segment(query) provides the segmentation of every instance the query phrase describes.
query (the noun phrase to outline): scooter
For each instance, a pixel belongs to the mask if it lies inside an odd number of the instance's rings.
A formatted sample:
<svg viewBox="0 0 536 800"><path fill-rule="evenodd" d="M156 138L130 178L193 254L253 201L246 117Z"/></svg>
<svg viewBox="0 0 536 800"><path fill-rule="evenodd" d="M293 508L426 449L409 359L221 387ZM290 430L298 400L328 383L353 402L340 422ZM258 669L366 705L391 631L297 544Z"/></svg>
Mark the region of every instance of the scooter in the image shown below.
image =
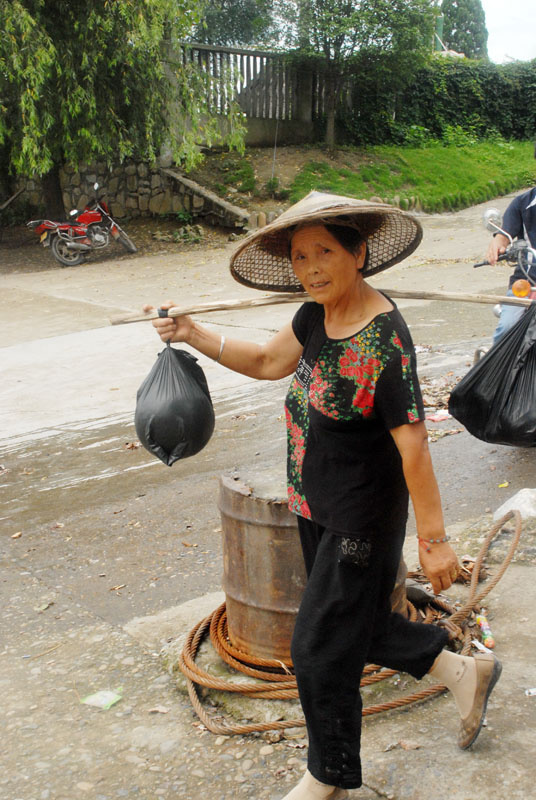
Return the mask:
<svg viewBox="0 0 536 800"><path fill-rule="evenodd" d="M525 278L516 280L512 285L511 290L514 297L536 300L536 269L534 275L531 274L531 269L536 266L536 250L531 247L528 242L522 239L514 241L508 232L500 227L501 215L497 208L489 208L484 212L483 219L486 229L493 233L501 233L510 241L504 254L499 255L497 261L506 261L513 266L518 266ZM474 365L486 353L488 348L478 348L474 355ZM493 312L499 319L502 312L502 304L494 305ZM484 260L473 265L475 268L490 265L488 260Z"/></svg>
<svg viewBox="0 0 536 800"><path fill-rule="evenodd" d="M525 278L516 280L511 288L514 296L533 300L536 299L536 271L531 275L531 271L536 265L536 250L530 246L528 242L522 239L514 241L508 232L500 227L501 218L499 210L491 207L484 212L484 222L487 229L494 233L501 233L511 242L507 247L505 253L498 256L498 261L506 261L513 266L518 266ZM474 268L489 265L488 260L474 264ZM494 309L494 313L499 317L501 312L501 307L499 303Z"/></svg>
<svg viewBox="0 0 536 800"><path fill-rule="evenodd" d="M45 247L50 247L55 258L62 266L77 266L85 260L90 252L107 247L112 238L121 243L128 252L135 253L137 249L133 242L112 217L107 204L103 198L96 196L95 200L87 205L80 213L76 208L70 212L69 221L59 222L43 219L33 220L27 223L27 227L35 231L40 237L41 244ZM94 183L95 194L100 184Z"/></svg>

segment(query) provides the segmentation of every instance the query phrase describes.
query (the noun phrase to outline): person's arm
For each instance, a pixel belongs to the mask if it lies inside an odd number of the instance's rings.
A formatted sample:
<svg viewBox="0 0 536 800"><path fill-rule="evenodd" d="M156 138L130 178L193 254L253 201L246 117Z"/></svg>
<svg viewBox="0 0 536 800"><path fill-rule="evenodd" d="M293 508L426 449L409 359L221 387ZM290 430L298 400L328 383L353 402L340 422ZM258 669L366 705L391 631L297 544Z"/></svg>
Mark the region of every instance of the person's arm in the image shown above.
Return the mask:
<svg viewBox="0 0 536 800"><path fill-rule="evenodd" d="M390 431L402 459L404 475L414 509L419 543L419 556L422 569L432 585L433 590L436 594L450 587L458 574L459 566L456 554L447 542L430 542L445 537L445 531L439 491L433 468L428 445L428 437L424 421L411 424L405 424Z"/></svg>
<svg viewBox="0 0 536 800"><path fill-rule="evenodd" d="M283 328L264 345L242 340L224 338L219 334L203 326L187 316L180 317L164 317L153 320L153 324L162 341L183 342L228 368L234 371L257 379L276 380L292 374L295 370L303 349L296 337L290 323ZM160 306L165 310L176 304L169 301ZM152 306L144 306L144 311L152 310Z"/></svg>

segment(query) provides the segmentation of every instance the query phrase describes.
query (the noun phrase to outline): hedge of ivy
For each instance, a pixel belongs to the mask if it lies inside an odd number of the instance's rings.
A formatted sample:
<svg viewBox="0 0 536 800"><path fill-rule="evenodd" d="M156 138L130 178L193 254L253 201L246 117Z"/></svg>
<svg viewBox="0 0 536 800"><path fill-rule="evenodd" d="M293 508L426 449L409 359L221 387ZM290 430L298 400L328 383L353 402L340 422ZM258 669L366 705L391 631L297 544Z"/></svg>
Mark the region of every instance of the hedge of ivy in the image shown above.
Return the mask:
<svg viewBox="0 0 536 800"><path fill-rule="evenodd" d="M492 138L496 136L506 139L528 140L536 137L536 60L499 65L482 61L454 60L436 56L410 80L409 85L394 95L387 70L369 69L370 65L357 59L351 79L350 100L346 110L338 115L338 139L355 145L388 143L423 144L432 139L451 141L456 132L463 131L478 138Z"/></svg>

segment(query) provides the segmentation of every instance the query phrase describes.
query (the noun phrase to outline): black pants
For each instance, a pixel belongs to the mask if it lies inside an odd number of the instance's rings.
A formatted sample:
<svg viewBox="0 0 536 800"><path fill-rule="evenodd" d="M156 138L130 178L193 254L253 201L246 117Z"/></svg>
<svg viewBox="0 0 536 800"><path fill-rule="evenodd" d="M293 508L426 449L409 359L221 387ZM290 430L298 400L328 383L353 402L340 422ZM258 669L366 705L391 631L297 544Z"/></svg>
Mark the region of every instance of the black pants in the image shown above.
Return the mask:
<svg viewBox="0 0 536 800"><path fill-rule="evenodd" d="M296 622L291 650L300 698L306 721L309 739L308 769L315 778L324 783L350 789L361 786L360 738L362 704L359 689L361 674L367 662L406 672L419 679L425 675L448 640L447 632L434 626L410 622L401 615L391 612L390 595L394 587L405 534L404 530L392 534L387 546L378 546L371 540L334 533L298 516L298 523L308 580Z"/></svg>

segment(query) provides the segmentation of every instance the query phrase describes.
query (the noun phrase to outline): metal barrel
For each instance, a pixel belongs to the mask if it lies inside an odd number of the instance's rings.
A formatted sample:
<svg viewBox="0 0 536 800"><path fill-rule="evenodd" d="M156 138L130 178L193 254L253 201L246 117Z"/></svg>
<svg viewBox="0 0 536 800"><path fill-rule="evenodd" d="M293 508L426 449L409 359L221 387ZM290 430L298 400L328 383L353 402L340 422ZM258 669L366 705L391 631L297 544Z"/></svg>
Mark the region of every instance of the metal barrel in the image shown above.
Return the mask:
<svg viewBox="0 0 536 800"><path fill-rule="evenodd" d="M219 507L222 521L223 551L223 589L225 593L229 637L233 646L250 655L290 663L290 643L297 613L305 585L306 578L295 515L288 510L283 483L271 471L263 470L248 474L247 482L238 475L223 475L220 479Z"/></svg>
<svg viewBox="0 0 536 800"><path fill-rule="evenodd" d="M288 510L284 483L275 470L248 470L247 479L239 474L225 474L220 477L219 506L222 523L223 555L223 587L226 597L226 608L229 637L233 646L251 656L291 663L290 645L296 617L306 582L306 576L295 515ZM407 602L405 584L407 569L405 563L401 560L391 604L394 611L407 615Z"/></svg>

